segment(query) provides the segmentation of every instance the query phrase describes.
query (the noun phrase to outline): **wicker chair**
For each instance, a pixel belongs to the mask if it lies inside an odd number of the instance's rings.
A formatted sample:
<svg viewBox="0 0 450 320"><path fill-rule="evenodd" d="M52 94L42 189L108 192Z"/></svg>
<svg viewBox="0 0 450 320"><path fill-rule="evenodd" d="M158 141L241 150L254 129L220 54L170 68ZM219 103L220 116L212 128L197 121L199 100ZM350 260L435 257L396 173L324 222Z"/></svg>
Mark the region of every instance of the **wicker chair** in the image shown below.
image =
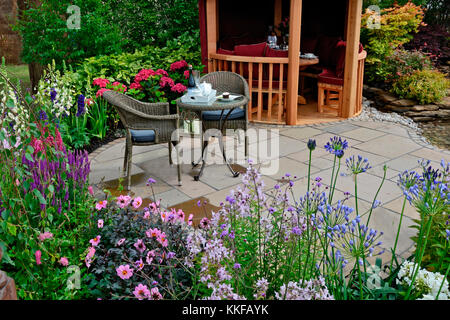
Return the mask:
<svg viewBox="0 0 450 320"><path fill-rule="evenodd" d="M243 77L236 73L224 71L217 72L212 72L201 77L200 82L206 82L211 84L213 89L217 90L217 94L221 94L224 92L228 92L236 94L241 94L250 99L249 87L247 82ZM247 105L241 109L234 109L232 113L229 116L227 112L223 112L222 119L221 118L221 111L206 111L202 113L202 122L203 130L205 131L212 128L217 129L223 121L228 115L227 120L223 129L241 129L246 132L248 128L248 105ZM245 138L245 156L248 156L248 140L246 135ZM224 135L227 132L223 132Z"/></svg>
<svg viewBox="0 0 450 320"><path fill-rule="evenodd" d="M130 191L131 182L132 146L145 146L163 143L168 143L169 149L169 162L172 166L172 145L177 146L179 139L178 135L173 137L177 140L172 140L172 135L179 127L179 116L176 114L169 114L169 103L147 103L141 102L123 94L112 91L107 91L103 93L104 99L116 108L119 114L121 120L127 132L126 137L126 143L123 172L127 171L127 186ZM178 180L180 186L181 184L181 164L178 158L177 152L177 162Z"/></svg>

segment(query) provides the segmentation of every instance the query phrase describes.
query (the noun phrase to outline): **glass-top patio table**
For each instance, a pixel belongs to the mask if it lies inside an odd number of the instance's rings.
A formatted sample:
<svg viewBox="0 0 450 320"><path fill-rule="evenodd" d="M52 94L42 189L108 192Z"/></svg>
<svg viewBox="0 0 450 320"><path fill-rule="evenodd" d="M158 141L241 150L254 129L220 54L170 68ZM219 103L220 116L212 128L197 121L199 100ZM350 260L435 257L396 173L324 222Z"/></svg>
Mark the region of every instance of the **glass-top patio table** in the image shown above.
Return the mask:
<svg viewBox="0 0 450 320"><path fill-rule="evenodd" d="M236 178L239 174L239 172L234 171L226 157L226 156L223 138L225 125L228 118L236 108L246 107L249 101L248 97L241 96L233 100L227 101L217 100L211 104L189 103L182 103L181 98L177 99L177 106L180 111L180 118L184 120L192 121L197 119L202 121L202 129L204 133L202 148L202 155L198 162L192 162L193 167L198 166L202 161L202 165L199 174L194 176L194 180L198 181L202 174L206 164L207 152L207 148L210 137L217 137L219 142L219 146L222 152L223 158L232 174ZM215 111L219 114L217 120L219 124L217 130L211 131L211 129L205 132L204 121L209 121L202 118L202 113L206 111Z"/></svg>

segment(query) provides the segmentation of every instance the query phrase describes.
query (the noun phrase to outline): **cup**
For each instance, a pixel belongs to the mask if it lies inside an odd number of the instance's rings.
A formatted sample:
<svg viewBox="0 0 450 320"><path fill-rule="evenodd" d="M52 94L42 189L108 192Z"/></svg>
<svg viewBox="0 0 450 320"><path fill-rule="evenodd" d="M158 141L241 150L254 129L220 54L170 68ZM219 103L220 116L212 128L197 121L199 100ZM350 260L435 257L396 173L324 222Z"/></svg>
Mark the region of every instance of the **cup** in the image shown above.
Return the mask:
<svg viewBox="0 0 450 320"><path fill-rule="evenodd" d="M228 92L223 92L223 94L222 95L224 99L229 99L230 97L230 93Z"/></svg>

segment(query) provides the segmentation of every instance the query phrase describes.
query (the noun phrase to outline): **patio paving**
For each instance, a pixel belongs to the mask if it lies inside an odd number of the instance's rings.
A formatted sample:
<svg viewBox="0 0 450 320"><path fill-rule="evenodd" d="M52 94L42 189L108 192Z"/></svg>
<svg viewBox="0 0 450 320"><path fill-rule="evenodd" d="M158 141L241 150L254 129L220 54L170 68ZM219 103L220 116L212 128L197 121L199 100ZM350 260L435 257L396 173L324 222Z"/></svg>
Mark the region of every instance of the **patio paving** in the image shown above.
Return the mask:
<svg viewBox="0 0 450 320"><path fill-rule="evenodd" d="M279 158L273 155L262 156L255 160L265 169L272 167L272 172L263 173L263 179L266 184L266 193L286 172L297 176L294 188L294 194L296 198L305 194L307 180L308 150L305 145L309 138L317 139L317 149L313 152L312 177L321 176L325 184L329 184L333 162L333 156L324 151L323 146L333 135L343 136L349 143L350 147L346 152L344 158L359 154L368 158L373 168L367 172L358 176L359 208L366 209L370 207L377 188L382 180L384 164L388 166L387 178L378 198L383 204L372 212L371 227L384 232L383 245L387 250L393 245L402 206L402 193L396 184L398 174L405 169L414 169L418 167L417 161L422 158L430 159L435 167L441 160L450 161L450 152L429 145L415 133L400 125L383 122L370 122L355 120L347 120L342 122L294 127L283 127L252 125L250 127L259 131L266 129L279 131L256 142L251 143L250 158L254 159L260 155L257 147L268 146L272 143L278 143ZM182 186L178 186L176 168L169 165L167 143L155 146L133 148L132 185L129 195L140 196L148 201L153 201L153 192L164 208L175 207L192 208L192 213L198 212L195 206L197 199L207 200L211 208L217 208L231 190L241 184L241 177L233 178L219 154L211 155L200 181L194 181L193 177L199 168L193 169L189 161L182 165ZM90 154L91 164L90 183L96 187L98 197L104 197L102 190L106 189L111 190L113 194L120 194L117 190L124 157L125 139L118 139ZM419 216L412 206L407 205L397 253L403 257L412 251L413 242L410 238L414 235L415 229L409 228ZM342 198L345 191L352 193L354 187L352 176L339 177L334 200ZM241 144L239 149L227 151L227 157L241 160L240 165L246 167ZM196 149L196 154L191 158L198 159L200 142L198 138L193 141L184 137L181 145L190 146ZM152 192L145 184L150 176L157 181ZM239 144L238 138L227 137L227 143ZM212 145L210 150L218 150L217 140ZM354 204L354 198L350 198L350 204Z"/></svg>

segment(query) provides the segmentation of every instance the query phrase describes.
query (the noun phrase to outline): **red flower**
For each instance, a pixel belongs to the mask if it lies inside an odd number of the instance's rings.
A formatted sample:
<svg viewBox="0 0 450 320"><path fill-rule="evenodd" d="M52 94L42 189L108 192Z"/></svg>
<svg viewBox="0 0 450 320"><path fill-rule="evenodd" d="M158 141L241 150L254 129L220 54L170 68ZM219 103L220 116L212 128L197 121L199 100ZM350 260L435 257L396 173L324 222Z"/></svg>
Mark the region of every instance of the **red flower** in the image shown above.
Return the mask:
<svg viewBox="0 0 450 320"><path fill-rule="evenodd" d="M101 97L105 91L110 91L109 89L103 88L99 90L98 90L96 94L97 99L100 95Z"/></svg>
<svg viewBox="0 0 450 320"><path fill-rule="evenodd" d="M182 69L188 66L187 62L185 60L181 60L176 62L175 62L171 64L170 69L170 71L174 71L177 70Z"/></svg>
<svg viewBox="0 0 450 320"><path fill-rule="evenodd" d="M154 76L157 75L156 72L151 69L142 69L135 77L135 82L137 83L141 83L139 82L147 80L150 76Z"/></svg>
<svg viewBox="0 0 450 320"><path fill-rule="evenodd" d="M171 87L171 88L175 85L174 80L169 77L164 76L160 79L160 83L159 83L162 88L163 88L167 86Z"/></svg>
<svg viewBox="0 0 450 320"><path fill-rule="evenodd" d="M188 79L189 77L189 70L185 70L184 73L185 79Z"/></svg>
<svg viewBox="0 0 450 320"><path fill-rule="evenodd" d="M178 83L172 87L171 90L171 91L179 93L184 93L187 89L187 87L180 83Z"/></svg>
<svg viewBox="0 0 450 320"><path fill-rule="evenodd" d="M168 76L168 74L165 70L161 69L158 69L156 72L157 76L158 75Z"/></svg>
<svg viewBox="0 0 450 320"><path fill-rule="evenodd" d="M96 78L98 79L94 79L93 84L95 86L99 86L101 88L106 88L107 84L111 83L110 82L109 80L101 78Z"/></svg>
<svg viewBox="0 0 450 320"><path fill-rule="evenodd" d="M142 89L142 86L139 84L141 83L137 83L135 82L131 84L129 88L132 89L140 89L138 90Z"/></svg>

